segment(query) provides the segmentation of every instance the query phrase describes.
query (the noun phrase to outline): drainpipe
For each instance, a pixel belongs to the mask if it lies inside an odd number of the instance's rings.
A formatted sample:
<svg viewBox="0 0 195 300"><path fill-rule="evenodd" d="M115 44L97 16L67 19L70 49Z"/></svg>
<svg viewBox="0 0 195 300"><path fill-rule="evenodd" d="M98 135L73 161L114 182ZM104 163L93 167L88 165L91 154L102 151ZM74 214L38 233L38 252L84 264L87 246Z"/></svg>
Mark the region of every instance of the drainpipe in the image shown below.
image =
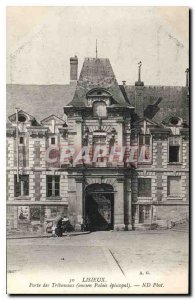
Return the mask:
<svg viewBox="0 0 195 300"><path fill-rule="evenodd" d="M86 229L86 215L85 206L86 208L85 202L86 198L85 200L86 196L85 185L85 181L86 183L84 172L82 172L83 179L82 188L82 211L83 227L84 232Z"/></svg>
<svg viewBox="0 0 195 300"><path fill-rule="evenodd" d="M17 139L19 139L18 124L18 108L16 108L16 149L17 157L16 155L17 165L17 182L19 182L19 148L18 150L19 144L19 140Z"/></svg>
<svg viewBox="0 0 195 300"><path fill-rule="evenodd" d="M151 214L150 227L152 227L153 219L153 206L151 202Z"/></svg>

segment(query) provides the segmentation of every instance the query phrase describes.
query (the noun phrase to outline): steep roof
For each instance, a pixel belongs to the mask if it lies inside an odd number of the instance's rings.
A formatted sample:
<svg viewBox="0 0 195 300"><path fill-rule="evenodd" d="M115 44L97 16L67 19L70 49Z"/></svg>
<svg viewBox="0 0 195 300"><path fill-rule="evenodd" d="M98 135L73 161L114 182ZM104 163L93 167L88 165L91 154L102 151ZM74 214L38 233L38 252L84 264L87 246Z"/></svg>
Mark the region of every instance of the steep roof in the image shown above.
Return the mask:
<svg viewBox="0 0 195 300"><path fill-rule="evenodd" d="M108 58L85 58L77 84L75 93L73 99L69 104L69 105L77 107L80 106L87 106L86 99L86 95L91 89L100 87L107 89L111 93L113 98L118 105L123 106L127 106L128 104L125 99L118 84L113 71L112 67Z"/></svg>
<svg viewBox="0 0 195 300"><path fill-rule="evenodd" d="M73 97L75 90L75 85L26 85L8 84L6 90L7 97L6 106L6 113L7 117L15 113L15 108L18 107L33 116L40 121L49 116L53 114L61 118L62 118L64 114L63 107L69 103Z"/></svg>
<svg viewBox="0 0 195 300"><path fill-rule="evenodd" d="M170 115L174 115L186 119L187 123L189 123L189 105L188 98L187 94L188 90L185 86L144 86L144 115L155 122L159 123L165 118ZM124 88L128 98L130 105L135 106L135 86L126 85L122 87Z"/></svg>
<svg viewBox="0 0 195 300"><path fill-rule="evenodd" d="M63 107L67 105L73 98L75 90L75 85L13 85L7 84L7 117L15 113L15 108L18 107L33 116L39 121L53 114L61 118L63 117ZM186 87L172 86L144 86L144 99L145 115L156 122L159 123L169 115L175 115L186 119L187 123L189 123L189 104L187 101L187 91ZM131 106L135 106L135 86L125 85L124 88L127 96L127 100Z"/></svg>

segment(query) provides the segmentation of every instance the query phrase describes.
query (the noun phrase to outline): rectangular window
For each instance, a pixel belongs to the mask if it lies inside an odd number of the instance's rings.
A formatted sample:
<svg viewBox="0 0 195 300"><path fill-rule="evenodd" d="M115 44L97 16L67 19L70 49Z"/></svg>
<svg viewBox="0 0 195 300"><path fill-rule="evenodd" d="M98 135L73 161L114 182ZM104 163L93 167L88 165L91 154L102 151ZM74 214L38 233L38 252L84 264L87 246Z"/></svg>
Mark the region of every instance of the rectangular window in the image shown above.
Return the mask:
<svg viewBox="0 0 195 300"><path fill-rule="evenodd" d="M55 146L55 137L52 137L51 140L51 144L54 144Z"/></svg>
<svg viewBox="0 0 195 300"><path fill-rule="evenodd" d="M169 162L173 163L177 163L180 162L180 137L176 136L171 136L169 139Z"/></svg>
<svg viewBox="0 0 195 300"><path fill-rule="evenodd" d="M144 223L150 221L150 217L151 207L150 205L139 205L139 223Z"/></svg>
<svg viewBox="0 0 195 300"><path fill-rule="evenodd" d="M169 146L169 162L179 162L179 148L181 147L177 146Z"/></svg>
<svg viewBox="0 0 195 300"><path fill-rule="evenodd" d="M149 178L138 178L138 197L151 197L151 179Z"/></svg>
<svg viewBox="0 0 195 300"><path fill-rule="evenodd" d="M20 137L19 139L19 143L22 144L24 144L24 137Z"/></svg>
<svg viewBox="0 0 195 300"><path fill-rule="evenodd" d="M28 196L29 194L29 175L19 175L19 182L17 182L17 175L14 175L14 195L15 197L24 196Z"/></svg>
<svg viewBox="0 0 195 300"><path fill-rule="evenodd" d="M93 159L95 159L97 160L93 162L102 162L106 161L106 152L107 154L106 147L106 136L104 135L100 136L96 135L98 136L93 136ZM94 154L97 153L97 158L94 157Z"/></svg>
<svg viewBox="0 0 195 300"><path fill-rule="evenodd" d="M58 175L48 175L47 178L47 197L58 196L60 196L60 176Z"/></svg>
<svg viewBox="0 0 195 300"><path fill-rule="evenodd" d="M146 135L140 134L139 137L139 156L138 161L139 163L144 162L142 163L146 162L150 162L151 160L151 137L150 135Z"/></svg>
<svg viewBox="0 0 195 300"><path fill-rule="evenodd" d="M181 177L179 176L169 176L168 179L167 186L168 184L167 188L167 192L168 196L177 196L175 197L181 196L181 191L180 193L181 187Z"/></svg>

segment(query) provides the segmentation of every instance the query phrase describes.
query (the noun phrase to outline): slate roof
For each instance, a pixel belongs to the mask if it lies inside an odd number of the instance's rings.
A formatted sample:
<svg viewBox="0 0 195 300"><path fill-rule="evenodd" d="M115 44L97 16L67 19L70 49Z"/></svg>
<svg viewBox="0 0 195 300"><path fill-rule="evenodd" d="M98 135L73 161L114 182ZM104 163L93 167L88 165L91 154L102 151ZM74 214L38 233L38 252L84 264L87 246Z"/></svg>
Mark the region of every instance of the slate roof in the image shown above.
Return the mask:
<svg viewBox="0 0 195 300"><path fill-rule="evenodd" d="M7 84L7 117L15 113L15 108L18 107L36 118L38 122L53 114L60 118L63 118L64 112L63 108L68 105L75 106L86 106L86 94L92 89L100 87L108 90L113 96L114 102L114 106L131 106L135 107L135 85L120 85L119 87L110 63L109 59L105 58L86 58L83 65L77 85L72 84L68 85L25 85ZM189 101L187 95L187 88L180 86L144 86L144 116L158 123L162 122L166 117L175 115L176 116L184 118L189 125Z"/></svg>
<svg viewBox="0 0 195 300"><path fill-rule="evenodd" d="M78 81L73 99L68 105L77 107L80 106L87 106L86 97L87 92L94 88L98 88L99 87L107 89L112 95L113 99L114 99L116 104L120 106L127 106L129 105L126 101L120 89L114 74L112 67L108 58L85 58Z"/></svg>
<svg viewBox="0 0 195 300"><path fill-rule="evenodd" d="M15 108L18 107L33 116L39 121L53 114L63 119L63 107L69 104L74 95L75 90L75 86L69 85L8 85L7 87L7 96L6 107L7 105L6 113L7 117L15 113ZM185 119L189 124L189 107L187 101L187 91L186 87L164 86L144 86L144 96L145 116L159 123L168 116L176 115ZM135 86L124 85L127 96L127 100L131 106L135 106Z"/></svg>
<svg viewBox="0 0 195 300"><path fill-rule="evenodd" d="M187 94L189 90L184 86L144 86L144 114L147 118L151 119L156 122L159 123L165 118L169 116L173 116L173 115L184 118L189 124L189 102ZM127 97L130 104L135 107L135 86L126 85L124 86Z"/></svg>
<svg viewBox="0 0 195 300"><path fill-rule="evenodd" d="M64 112L63 107L69 103L73 97L75 90L75 85L26 85L8 84L6 90L7 97L6 106L6 113L7 117L15 113L15 108L17 107L21 109L35 117L39 121L40 121L49 116L53 114L63 119Z"/></svg>

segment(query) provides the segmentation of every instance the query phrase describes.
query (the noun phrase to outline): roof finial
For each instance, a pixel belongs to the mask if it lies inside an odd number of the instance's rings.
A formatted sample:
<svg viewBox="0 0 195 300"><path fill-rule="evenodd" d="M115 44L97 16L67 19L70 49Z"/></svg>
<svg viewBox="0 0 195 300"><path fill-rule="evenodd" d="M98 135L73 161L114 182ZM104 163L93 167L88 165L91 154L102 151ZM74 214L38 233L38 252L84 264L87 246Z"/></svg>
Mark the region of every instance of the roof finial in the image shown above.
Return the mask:
<svg viewBox="0 0 195 300"><path fill-rule="evenodd" d="M96 60L97 58L98 53L97 46L97 38L96 40Z"/></svg>
<svg viewBox="0 0 195 300"><path fill-rule="evenodd" d="M138 82L142 81L141 80L141 69L142 63L141 60L138 64Z"/></svg>

